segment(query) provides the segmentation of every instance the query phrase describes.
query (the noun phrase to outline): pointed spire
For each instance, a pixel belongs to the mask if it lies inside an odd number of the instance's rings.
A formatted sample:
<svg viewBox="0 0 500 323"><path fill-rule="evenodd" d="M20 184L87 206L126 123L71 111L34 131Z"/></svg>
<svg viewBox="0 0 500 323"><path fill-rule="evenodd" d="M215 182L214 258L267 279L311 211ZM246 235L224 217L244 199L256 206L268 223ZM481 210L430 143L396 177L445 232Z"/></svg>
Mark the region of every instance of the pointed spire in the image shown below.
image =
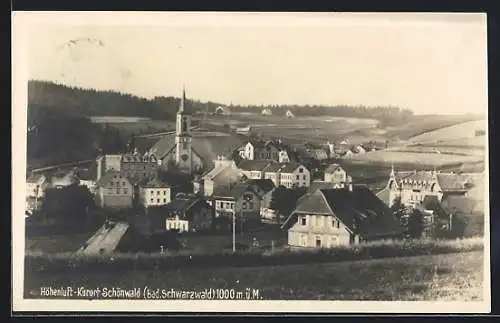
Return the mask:
<svg viewBox="0 0 500 323"><path fill-rule="evenodd" d="M390 176L393 177L395 176L394 164L392 162L391 167L391 171Z"/></svg>
<svg viewBox="0 0 500 323"><path fill-rule="evenodd" d="M182 95L180 103L179 110L178 112L180 113L184 112L185 102L186 101L185 96L185 87L183 84L182 91Z"/></svg>

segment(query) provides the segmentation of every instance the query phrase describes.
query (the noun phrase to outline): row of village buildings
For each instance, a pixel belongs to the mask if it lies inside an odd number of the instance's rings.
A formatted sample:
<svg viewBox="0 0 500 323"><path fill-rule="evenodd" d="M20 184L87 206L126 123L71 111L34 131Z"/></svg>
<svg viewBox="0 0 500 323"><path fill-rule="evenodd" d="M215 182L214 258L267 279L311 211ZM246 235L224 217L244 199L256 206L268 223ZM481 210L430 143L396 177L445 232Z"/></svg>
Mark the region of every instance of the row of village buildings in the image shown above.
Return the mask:
<svg viewBox="0 0 500 323"><path fill-rule="evenodd" d="M430 172L391 172L386 188L375 194L365 187L352 184L352 179L340 165L332 164L325 170L323 180L312 181L310 170L296 161L283 160L279 149L266 156L268 146L249 142L242 146L241 155L244 159L238 163L221 156L215 160L213 169L195 179L193 192L176 192L176 183L165 183L155 176L159 163L154 155L134 153L100 156L89 169L76 169L58 176L31 175L27 182L27 197L30 209L36 209L43 199L45 187L62 187L73 184L86 186L95 197L97 203L101 208L124 209L131 208L136 200L143 208L147 216L155 218L159 230L199 231L217 228L230 228L232 217L243 220L249 225L265 222L280 223L282 229L287 230L289 245L304 247L325 247L395 236L402 233L402 227L391 215L388 208L398 196L405 205L425 208L425 203L430 197L454 207L468 208L470 212L479 207L477 200L469 196L475 190L479 189L477 175ZM290 189L304 187L307 192L298 202L292 214L278 215L271 207L273 192L279 185ZM260 148L252 151L249 146Z"/></svg>

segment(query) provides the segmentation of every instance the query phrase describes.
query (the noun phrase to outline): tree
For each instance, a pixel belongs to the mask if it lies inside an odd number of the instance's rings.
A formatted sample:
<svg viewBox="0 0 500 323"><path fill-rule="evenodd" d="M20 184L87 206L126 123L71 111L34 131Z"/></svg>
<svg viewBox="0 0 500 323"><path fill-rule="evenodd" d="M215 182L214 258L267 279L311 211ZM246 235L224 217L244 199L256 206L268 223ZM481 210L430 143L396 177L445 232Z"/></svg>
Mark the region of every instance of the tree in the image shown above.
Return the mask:
<svg viewBox="0 0 500 323"><path fill-rule="evenodd" d="M45 195L41 207L42 216L52 222L77 228L88 221L88 209L94 205L93 197L86 186L71 185L60 189L56 188L50 188L45 191Z"/></svg>
<svg viewBox="0 0 500 323"><path fill-rule="evenodd" d="M278 213L278 215L288 215L291 210L290 204L291 200L291 193L288 189L283 186L279 186L273 191L270 203L270 208Z"/></svg>
<svg viewBox="0 0 500 323"><path fill-rule="evenodd" d="M424 230L424 214L418 209L414 209L412 213L410 215L408 221L408 227L407 231L410 237L413 238L421 238L423 234Z"/></svg>
<svg viewBox="0 0 500 323"><path fill-rule="evenodd" d="M408 225L408 219L406 207L403 204L400 196L396 196L391 207L390 208L392 213L405 229L407 229Z"/></svg>

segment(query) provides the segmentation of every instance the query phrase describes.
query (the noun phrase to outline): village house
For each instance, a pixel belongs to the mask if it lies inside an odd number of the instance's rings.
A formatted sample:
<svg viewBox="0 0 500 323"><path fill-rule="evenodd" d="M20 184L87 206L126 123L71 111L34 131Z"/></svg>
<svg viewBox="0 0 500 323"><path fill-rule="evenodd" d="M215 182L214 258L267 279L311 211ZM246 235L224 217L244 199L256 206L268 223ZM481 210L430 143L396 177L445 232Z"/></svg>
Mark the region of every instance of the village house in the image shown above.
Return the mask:
<svg viewBox="0 0 500 323"><path fill-rule="evenodd" d="M260 209L261 199L258 193L253 189L251 185L244 183L240 183L230 186L220 186L216 188L212 196L212 199L215 206L215 218L225 218L228 225L230 225L233 217L235 215L235 220L241 223L256 224L260 223Z"/></svg>
<svg viewBox="0 0 500 323"><path fill-rule="evenodd" d="M129 154L123 154L121 161L121 170L126 177L131 178L136 178L140 179L145 178L150 178L154 176L158 167L158 161L154 155L147 152L144 154L140 154L136 149L133 153Z"/></svg>
<svg viewBox="0 0 500 323"><path fill-rule="evenodd" d="M79 181L76 175L77 171L76 169L72 169L70 170L58 170L53 173L49 176L48 177L49 181L49 185L51 188L55 188L60 189L69 186L74 185L78 185Z"/></svg>
<svg viewBox="0 0 500 323"><path fill-rule="evenodd" d="M363 154L361 153L366 153L366 152L365 148L361 145L357 145L355 146L351 149L354 153Z"/></svg>
<svg viewBox="0 0 500 323"><path fill-rule="evenodd" d="M289 147L282 143L281 139L267 141L251 139L239 148L239 154L242 159L253 160L261 160L281 162L287 162L291 160L289 153Z"/></svg>
<svg viewBox="0 0 500 323"><path fill-rule="evenodd" d="M47 177L45 175L38 173L31 173L26 180L26 211L30 212L30 213L40 208L45 193L45 189L51 184L47 181Z"/></svg>
<svg viewBox="0 0 500 323"><path fill-rule="evenodd" d="M272 115L272 112L270 108L265 108L261 111L261 115L268 116Z"/></svg>
<svg viewBox="0 0 500 323"><path fill-rule="evenodd" d="M263 170L264 174L264 179L271 179L276 187L283 186L287 188L308 187L310 186L310 173L308 169L304 166L296 162L291 162L287 163L274 163L269 165Z"/></svg>
<svg viewBox="0 0 500 323"><path fill-rule="evenodd" d="M162 208L165 212L165 230L177 230L180 232L194 232L207 231L212 228L213 218L213 209L204 199L197 197L189 197L185 198L178 198L173 200Z"/></svg>
<svg viewBox="0 0 500 323"><path fill-rule="evenodd" d="M260 160L243 160L238 164L238 168L244 176L248 179L263 179L264 177L264 169L268 166L272 164L272 162Z"/></svg>
<svg viewBox="0 0 500 323"><path fill-rule="evenodd" d="M110 170L103 175L96 183L97 193L97 204L104 208L110 208L121 209L133 207L133 202L134 192L132 183L129 180L124 174L118 171Z"/></svg>
<svg viewBox="0 0 500 323"><path fill-rule="evenodd" d="M246 184L249 184L252 188L259 196L261 200L260 211L261 217L264 222L269 222L276 221L275 216L275 212L271 208L271 204L273 192L275 191L276 187L272 181L268 179L255 179L246 181Z"/></svg>
<svg viewBox="0 0 500 323"><path fill-rule="evenodd" d="M92 163L89 168L85 169L78 169L77 173L76 175L79 181L79 185L87 187L91 194L95 195L97 190L96 186L97 176L97 163Z"/></svg>
<svg viewBox="0 0 500 323"><path fill-rule="evenodd" d="M200 180L195 183L195 192L207 197L211 196L217 186L223 186L233 184L239 182L242 176L243 176L241 172L237 167L234 161L233 161L221 156L219 156L215 162L214 160L215 167L206 173L202 175Z"/></svg>
<svg viewBox="0 0 500 323"><path fill-rule="evenodd" d="M345 170L338 164L331 164L325 169L324 174L324 181L327 182L331 183L335 185L335 187L345 187L346 183L351 182L352 182L352 179L347 174Z"/></svg>
<svg viewBox="0 0 500 323"><path fill-rule="evenodd" d="M328 248L338 246L343 246L376 240L398 238L403 234L404 229L392 215L389 208L372 193L368 188L355 186L351 189L319 189L302 200L282 225L282 229L288 231L288 243L290 247L307 248Z"/></svg>
<svg viewBox="0 0 500 323"><path fill-rule="evenodd" d="M100 179L106 172L111 171L120 171L121 169L121 165L122 155L120 154L105 154L107 155L102 155L98 156L96 160L97 162L97 179Z"/></svg>
<svg viewBox="0 0 500 323"><path fill-rule="evenodd" d="M443 196L467 196L469 191L480 186L480 176L476 176L467 174L443 173L436 171L420 171L396 172L392 167L387 186L376 195L391 207L396 198L400 198L402 204L412 207L417 205L422 202L425 196L430 195L436 196L440 202Z"/></svg>
<svg viewBox="0 0 500 323"><path fill-rule="evenodd" d="M172 188L170 184L166 183L156 177L151 179L146 182L139 184L139 203L146 209L150 207L155 206L165 205L171 202L172 196Z"/></svg>

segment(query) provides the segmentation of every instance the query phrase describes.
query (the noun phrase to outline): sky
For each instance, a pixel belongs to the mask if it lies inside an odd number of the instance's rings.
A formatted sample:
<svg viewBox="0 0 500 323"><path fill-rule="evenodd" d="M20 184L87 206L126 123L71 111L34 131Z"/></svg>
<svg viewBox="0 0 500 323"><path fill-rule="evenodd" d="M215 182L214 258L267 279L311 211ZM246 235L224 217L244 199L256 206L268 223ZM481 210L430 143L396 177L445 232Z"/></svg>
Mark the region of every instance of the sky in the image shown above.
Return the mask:
<svg viewBox="0 0 500 323"><path fill-rule="evenodd" d="M88 88L115 90L149 98L156 96L179 96L184 84L188 98L227 104L282 104L396 106L413 110L415 114L437 114L484 113L487 106L487 79L486 16L481 14L324 14L185 13L69 13L33 14L22 21L26 37L28 77Z"/></svg>

